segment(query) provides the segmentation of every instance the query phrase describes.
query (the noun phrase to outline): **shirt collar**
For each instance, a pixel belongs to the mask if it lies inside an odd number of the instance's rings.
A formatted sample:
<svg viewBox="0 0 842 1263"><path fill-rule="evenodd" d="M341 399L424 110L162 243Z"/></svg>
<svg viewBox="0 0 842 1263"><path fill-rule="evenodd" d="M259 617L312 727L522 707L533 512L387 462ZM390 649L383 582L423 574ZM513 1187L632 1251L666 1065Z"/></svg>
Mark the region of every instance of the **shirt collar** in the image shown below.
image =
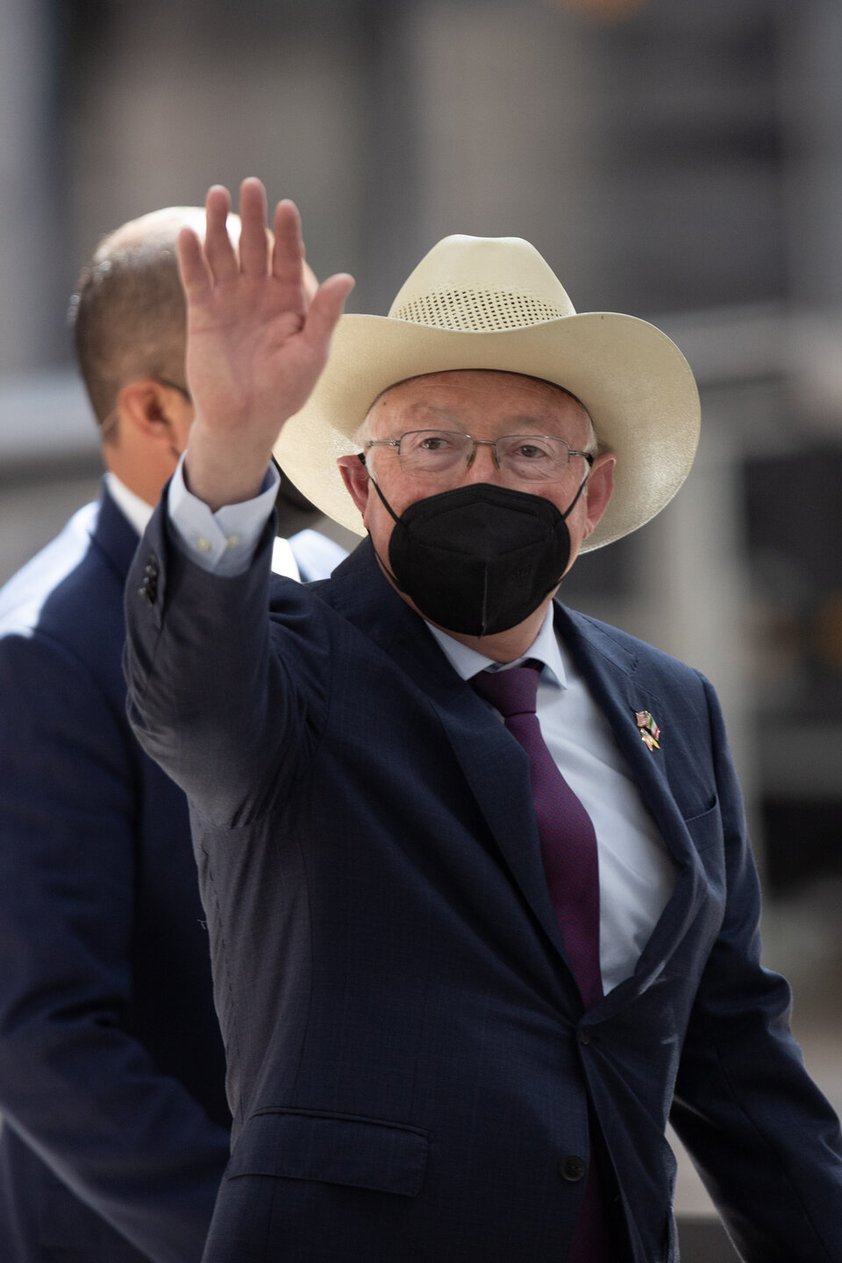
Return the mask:
<svg viewBox="0 0 842 1263"><path fill-rule="evenodd" d="M112 471L107 471L104 476L108 491L115 503L140 536L142 535L154 511L154 506L150 505L127 487Z"/></svg>
<svg viewBox="0 0 842 1263"><path fill-rule="evenodd" d="M562 688L567 688L567 678L561 648L555 634L553 620L553 604L550 603L538 634L529 649L519 658L512 663L500 664L458 641L439 628L427 623L429 630L456 671L463 679L468 680L480 671L488 669L496 671L521 664L526 658L541 661L543 669L541 678Z"/></svg>

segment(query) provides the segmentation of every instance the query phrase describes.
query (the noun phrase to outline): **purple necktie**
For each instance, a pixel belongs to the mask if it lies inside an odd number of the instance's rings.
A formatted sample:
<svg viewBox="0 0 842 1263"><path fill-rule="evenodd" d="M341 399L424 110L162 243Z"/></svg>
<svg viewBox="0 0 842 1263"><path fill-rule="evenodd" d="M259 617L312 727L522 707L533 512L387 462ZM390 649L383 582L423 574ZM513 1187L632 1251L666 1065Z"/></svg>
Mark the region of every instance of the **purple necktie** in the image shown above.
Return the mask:
<svg viewBox="0 0 842 1263"><path fill-rule="evenodd" d="M536 703L540 664L528 662L523 666L500 671L482 671L470 680L475 690L502 714L507 728L529 754L531 783L543 862L549 890L573 975L586 1009L597 1003L603 996L599 959L599 880L596 835L589 815L560 772L542 736L536 712ZM592 1160L582 1208L567 1263L608 1263L613 1254L608 1244L597 1162Z"/></svg>
<svg viewBox="0 0 842 1263"><path fill-rule="evenodd" d="M594 1006L603 996L599 959L599 886L597 845L593 825L585 808L564 779L544 741L535 710L540 664L529 664L500 671L482 671L470 681L476 690L502 714L506 726L530 756L530 774L543 862L549 890L568 958L586 1009Z"/></svg>

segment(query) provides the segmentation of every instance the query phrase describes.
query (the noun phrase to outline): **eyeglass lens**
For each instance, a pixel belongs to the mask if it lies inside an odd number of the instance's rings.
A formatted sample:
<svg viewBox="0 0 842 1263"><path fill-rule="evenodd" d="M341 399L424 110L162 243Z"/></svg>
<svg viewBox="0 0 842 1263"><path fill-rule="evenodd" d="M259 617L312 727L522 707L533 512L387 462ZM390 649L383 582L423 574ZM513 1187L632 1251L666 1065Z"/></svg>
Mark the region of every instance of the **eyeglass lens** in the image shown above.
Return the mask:
<svg viewBox="0 0 842 1263"><path fill-rule="evenodd" d="M563 440L541 435L505 435L494 441L475 440L469 435L453 431L423 430L405 433L399 440L398 454L402 469L408 473L431 475L444 474L471 462L479 445L494 447L499 467L513 476L526 481L535 481L557 477L569 462L570 450Z"/></svg>

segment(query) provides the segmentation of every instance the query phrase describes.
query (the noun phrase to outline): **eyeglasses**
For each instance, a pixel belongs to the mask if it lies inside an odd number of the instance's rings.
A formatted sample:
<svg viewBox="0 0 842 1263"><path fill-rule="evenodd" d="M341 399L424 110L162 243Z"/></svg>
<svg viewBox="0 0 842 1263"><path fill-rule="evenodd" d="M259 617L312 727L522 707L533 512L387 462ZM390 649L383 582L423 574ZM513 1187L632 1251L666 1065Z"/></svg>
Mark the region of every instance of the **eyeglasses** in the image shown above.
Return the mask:
<svg viewBox="0 0 842 1263"><path fill-rule="evenodd" d="M365 443L366 450L380 445L395 449L403 474L438 477L471 466L479 446L491 447L496 467L519 481L534 482L549 481L560 477L573 457L582 457L590 468L594 460L593 454L571 448L563 439L544 435L506 435L493 440L477 440L468 434L446 430L419 430L405 433L398 438L370 440Z"/></svg>

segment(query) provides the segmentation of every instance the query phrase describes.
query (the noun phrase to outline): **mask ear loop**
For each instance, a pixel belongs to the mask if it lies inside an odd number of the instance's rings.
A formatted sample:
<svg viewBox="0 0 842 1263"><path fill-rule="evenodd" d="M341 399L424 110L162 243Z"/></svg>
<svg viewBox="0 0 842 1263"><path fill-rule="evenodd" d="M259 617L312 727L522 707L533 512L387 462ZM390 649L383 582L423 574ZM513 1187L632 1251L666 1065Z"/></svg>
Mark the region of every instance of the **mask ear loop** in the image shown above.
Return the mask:
<svg viewBox="0 0 842 1263"><path fill-rule="evenodd" d="M591 467L593 458L591 457L588 462L588 469L571 503L561 516L565 520L576 506L589 481L591 473Z"/></svg>
<svg viewBox="0 0 842 1263"><path fill-rule="evenodd" d="M573 499L566 510L560 514L562 522L565 522L583 494L589 480L591 471L591 459L588 463L588 469L582 481L579 486ZM563 582L565 576L563 574L557 584L552 584L544 595L545 597Z"/></svg>
<svg viewBox="0 0 842 1263"><path fill-rule="evenodd" d="M392 518L395 523L399 523L399 517L395 512L380 488L378 482L368 467L364 451L357 454L358 459L365 469L370 482L374 487L383 505Z"/></svg>
<svg viewBox="0 0 842 1263"><path fill-rule="evenodd" d="M361 452L357 454L358 459L365 469L369 480L374 487L381 502L396 524L399 524L400 520L380 488L376 479L367 465L365 453ZM398 582L393 572L377 551L372 540L372 545L377 561L396 589L406 595L405 591Z"/></svg>

